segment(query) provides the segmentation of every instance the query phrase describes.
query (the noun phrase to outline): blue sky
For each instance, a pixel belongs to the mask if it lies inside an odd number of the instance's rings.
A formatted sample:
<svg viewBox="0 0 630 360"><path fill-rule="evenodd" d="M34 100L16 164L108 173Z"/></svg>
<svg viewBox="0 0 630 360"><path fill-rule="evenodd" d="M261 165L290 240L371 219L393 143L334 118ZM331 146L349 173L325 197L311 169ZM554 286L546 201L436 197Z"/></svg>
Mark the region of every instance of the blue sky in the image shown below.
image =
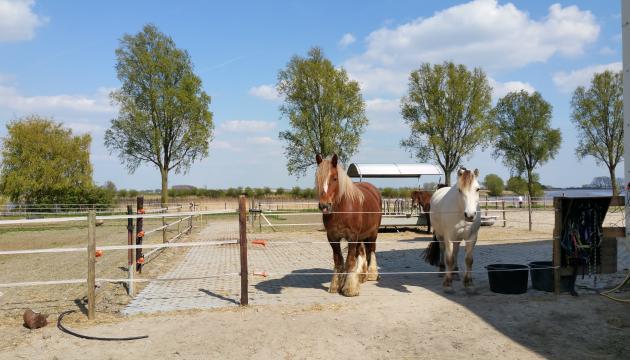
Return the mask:
<svg viewBox="0 0 630 360"><path fill-rule="evenodd" d="M483 68L491 80L495 99L514 89L538 90L554 107L553 126L562 129L563 143L557 158L538 169L543 183L558 186L580 186L595 177L609 175L605 167L597 166L591 158L578 162L575 156L576 134L570 121L570 95L575 86L587 84L593 72L621 68L621 25L619 1L536 2L483 0L468 2L442 1L275 1L227 2L105 1L97 2L0 0L0 137L6 134L5 124L12 119L34 113L52 117L79 132L93 135L92 154L95 182L114 181L119 188L160 188L159 170L146 166L129 175L114 153L110 155L103 143L103 135L116 113L106 94L120 85L115 73L115 50L123 33L137 33L145 23L153 23L174 39L178 47L188 50L206 91L212 98L210 109L214 114L215 134L209 157L195 164L187 174L171 174L171 185L184 184L213 188L244 186L312 186L312 173L300 179L288 175L278 132L287 128L287 121L278 115L281 102L274 90L277 74L294 54L305 55L311 46L321 46L328 57L361 84L370 123L353 162L414 162L398 143L409 133L399 114L399 100L406 90L408 73L424 62L453 61ZM510 170L481 149L464 162L466 166L507 178ZM378 185L413 186L416 181L378 182ZM623 163L617 170L618 177L623 174Z"/></svg>

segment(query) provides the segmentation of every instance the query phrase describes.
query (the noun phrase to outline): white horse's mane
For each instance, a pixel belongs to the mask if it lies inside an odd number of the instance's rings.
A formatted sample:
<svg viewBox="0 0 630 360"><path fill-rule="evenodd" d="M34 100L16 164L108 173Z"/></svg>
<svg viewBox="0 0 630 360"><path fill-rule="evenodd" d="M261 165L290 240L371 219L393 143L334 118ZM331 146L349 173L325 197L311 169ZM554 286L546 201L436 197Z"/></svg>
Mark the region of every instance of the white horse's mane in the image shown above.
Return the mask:
<svg viewBox="0 0 630 360"><path fill-rule="evenodd" d="M339 189L336 195L336 203L342 200L345 195L349 201L363 203L364 199L364 194L353 182L341 165L337 162L336 171L337 169ZM319 165L316 172L315 181L315 187L318 194L322 192L323 185L328 178L333 167L332 162L328 159L324 159Z"/></svg>

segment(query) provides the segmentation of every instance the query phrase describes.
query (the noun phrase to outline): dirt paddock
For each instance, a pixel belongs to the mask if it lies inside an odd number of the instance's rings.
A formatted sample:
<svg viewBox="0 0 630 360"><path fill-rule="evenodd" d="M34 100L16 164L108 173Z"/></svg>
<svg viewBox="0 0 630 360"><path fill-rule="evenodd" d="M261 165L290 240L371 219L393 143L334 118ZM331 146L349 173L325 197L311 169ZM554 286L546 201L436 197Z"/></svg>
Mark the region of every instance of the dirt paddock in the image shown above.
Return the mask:
<svg viewBox="0 0 630 360"><path fill-rule="evenodd" d="M119 314L129 301L120 285L113 284L109 295L101 295L100 301L109 305L97 307L97 320L89 323L80 312L68 318L67 325L83 333L102 336L149 335L148 339L125 343L82 340L62 333L52 325L33 331L21 327L20 314L25 306L51 313L50 321L62 310L77 309L84 294L84 288L37 287L23 290L1 289L4 294L0 299L0 358L48 359L125 358L139 354L153 358L193 359L220 358L284 358L289 359L370 358L461 358L464 353L472 359L491 358L613 359L630 358L630 305L614 302L584 288L576 298L565 294L559 296L530 289L524 295L504 295L492 293L483 272L476 273L477 295L467 295L462 290L448 296L442 292L440 278L434 274L422 275L384 274L379 281L362 284L360 297L348 298L326 292L329 276L296 277L300 271L330 269L332 265L330 250L326 244L300 244L299 241L325 241L325 234L317 229L295 227L276 232L251 233L250 237L266 238L269 242L266 250L252 248L250 269L281 270L290 274L250 279L250 306L245 308L233 304L239 293L224 282L215 290L229 304L211 309L167 312L123 316ZM501 260L526 262L550 255L553 211L535 212L536 225L533 232L527 232L526 212L508 212L508 226L483 227L475 254L475 270L482 270L485 262ZM412 231L380 233L377 254L382 272L420 271L426 269L419 256L431 237ZM165 273L187 259L186 252L197 250L168 249L156 261L155 274ZM47 263L45 267L23 274L24 279L35 279L43 273L53 276L67 275L59 264ZM630 263L627 250L619 244L619 274L599 279L618 283ZM205 240L207 232L201 225L185 241ZM1 234L0 249L8 249L5 235L15 237L11 249L18 246L20 234ZM0 258L0 271L28 265L14 262ZM12 272L0 273L1 281L24 281ZM236 261L229 247L215 250L229 261ZM46 236L47 229L36 237L42 242L53 241ZM612 225L620 221L613 213L606 221ZM82 233L83 229L61 230Z"/></svg>

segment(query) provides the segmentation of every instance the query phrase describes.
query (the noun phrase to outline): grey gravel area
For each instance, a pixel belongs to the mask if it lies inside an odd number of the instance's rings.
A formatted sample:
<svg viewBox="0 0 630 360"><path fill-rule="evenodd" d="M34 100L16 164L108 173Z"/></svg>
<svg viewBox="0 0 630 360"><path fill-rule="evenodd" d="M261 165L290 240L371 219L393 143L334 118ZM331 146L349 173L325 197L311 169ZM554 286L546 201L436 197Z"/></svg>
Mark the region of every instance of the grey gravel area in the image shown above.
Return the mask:
<svg viewBox="0 0 630 360"><path fill-rule="evenodd" d="M260 238L267 240L267 246L249 244L249 305L331 303L348 302L348 298L327 292L332 266L332 254L323 231L307 231L309 232L249 234L249 240ZM191 248L181 263L163 276L167 278L208 277L203 279L174 281L155 281L146 286L124 310L124 314L150 313L164 311L213 308L237 306L240 298L239 263L238 245L230 244L195 248ZM441 291L441 279L435 274L400 274L400 272L423 272L437 270L422 261L421 254L428 244L429 236L408 232L403 234L389 233L380 234L377 244L377 259L381 276L378 281L365 283L361 287L361 296L395 296L410 295L424 291ZM492 263L515 263L526 264L531 261L551 260L551 241L540 241L517 243L501 243L480 241L475 248L474 276L477 292L481 294L489 293L488 279L484 267ZM207 225L192 241L210 241L236 239L238 232L234 222ZM607 286L620 282L623 277L621 270L630 268L630 255L624 245L619 245L618 274L598 276L597 286ZM589 286L595 285L591 276L579 280L578 284ZM465 296L461 282L455 282L456 296ZM530 289L525 296L553 296ZM464 249L460 248L459 263L463 269ZM268 276L254 275L266 272Z"/></svg>

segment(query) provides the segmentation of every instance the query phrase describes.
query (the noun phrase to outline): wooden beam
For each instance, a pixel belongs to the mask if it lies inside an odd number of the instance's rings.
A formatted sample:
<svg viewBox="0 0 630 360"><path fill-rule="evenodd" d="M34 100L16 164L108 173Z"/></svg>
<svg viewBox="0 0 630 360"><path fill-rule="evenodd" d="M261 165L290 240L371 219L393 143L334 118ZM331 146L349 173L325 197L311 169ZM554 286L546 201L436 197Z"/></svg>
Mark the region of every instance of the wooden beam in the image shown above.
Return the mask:
<svg viewBox="0 0 630 360"><path fill-rule="evenodd" d="M553 200L555 215L555 224L553 232L553 259L552 264L554 268L554 293L558 296L560 293L560 280L561 276L560 272L561 260L561 247L560 240L561 242L563 220L562 215L562 197L554 197L554 202Z"/></svg>

